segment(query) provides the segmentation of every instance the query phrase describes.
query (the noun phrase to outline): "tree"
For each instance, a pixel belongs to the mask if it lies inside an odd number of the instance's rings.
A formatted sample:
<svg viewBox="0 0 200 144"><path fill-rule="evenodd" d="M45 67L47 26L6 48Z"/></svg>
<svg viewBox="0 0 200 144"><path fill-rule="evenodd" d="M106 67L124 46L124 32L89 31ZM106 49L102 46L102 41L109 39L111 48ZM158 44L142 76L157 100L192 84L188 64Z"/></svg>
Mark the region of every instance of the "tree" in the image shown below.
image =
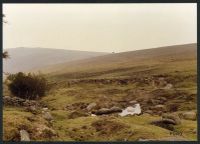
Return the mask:
<svg viewBox="0 0 200 144"><path fill-rule="evenodd" d="M48 89L48 85L47 81L44 76L40 75L31 74L31 73L26 74L22 72L20 72L18 73L9 75L7 78L10 82L8 85L8 87L12 94L18 97L26 99L36 99L45 95L45 94Z"/></svg>

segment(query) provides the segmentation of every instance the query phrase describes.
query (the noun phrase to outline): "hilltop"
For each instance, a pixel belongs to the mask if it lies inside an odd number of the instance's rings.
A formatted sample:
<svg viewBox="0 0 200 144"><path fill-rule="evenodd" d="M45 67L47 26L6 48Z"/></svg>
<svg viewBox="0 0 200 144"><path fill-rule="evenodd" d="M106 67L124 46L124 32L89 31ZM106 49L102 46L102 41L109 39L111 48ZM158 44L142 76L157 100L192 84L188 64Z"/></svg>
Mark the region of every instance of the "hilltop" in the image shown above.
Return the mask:
<svg viewBox="0 0 200 144"><path fill-rule="evenodd" d="M105 55L106 56L100 56L81 60L73 61L66 63L51 66L46 68L40 69L43 72L58 78L69 78L69 79L85 77L87 78L98 77L130 77L141 73L142 72L162 73L173 72L180 70L181 71L187 68L187 71L192 70L192 71L196 69L195 65L197 57L197 44L187 44L185 45L180 45L149 49L118 53Z"/></svg>

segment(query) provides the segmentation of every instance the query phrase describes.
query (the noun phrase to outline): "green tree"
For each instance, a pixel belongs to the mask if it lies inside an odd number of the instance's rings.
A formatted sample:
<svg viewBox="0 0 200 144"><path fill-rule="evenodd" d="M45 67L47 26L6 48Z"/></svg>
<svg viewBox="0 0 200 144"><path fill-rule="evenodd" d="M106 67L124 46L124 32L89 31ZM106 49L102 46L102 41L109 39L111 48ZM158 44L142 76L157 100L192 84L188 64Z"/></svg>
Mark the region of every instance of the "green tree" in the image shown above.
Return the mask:
<svg viewBox="0 0 200 144"><path fill-rule="evenodd" d="M8 87L13 95L14 95L21 98L28 99L36 99L45 95L46 91L49 89L47 81L44 76L40 75L30 74L32 73L26 74L22 72L20 72L18 73L9 75L7 78L10 82L8 85Z"/></svg>

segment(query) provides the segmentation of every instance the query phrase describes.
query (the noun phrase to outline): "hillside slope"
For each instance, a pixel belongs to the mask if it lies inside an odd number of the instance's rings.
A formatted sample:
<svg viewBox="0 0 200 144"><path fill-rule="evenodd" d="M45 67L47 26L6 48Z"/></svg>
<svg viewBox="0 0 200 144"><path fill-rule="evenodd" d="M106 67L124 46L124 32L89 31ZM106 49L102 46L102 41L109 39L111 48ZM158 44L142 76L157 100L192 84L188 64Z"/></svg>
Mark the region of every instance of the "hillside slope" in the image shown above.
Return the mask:
<svg viewBox="0 0 200 144"><path fill-rule="evenodd" d="M101 76L104 77L128 77L133 76L133 72L140 72L146 70L159 72L159 70L164 71L171 71L169 72L180 70L180 71L184 69L190 70L194 70L197 68L193 65L196 65L197 53L197 44L187 44L185 45L180 45L165 47L151 49L134 51L119 53L106 55L93 58L86 59L79 61L73 61L69 63L65 63L52 66L41 70L42 71L51 75L56 76L62 78L71 78L94 77Z"/></svg>
<svg viewBox="0 0 200 144"><path fill-rule="evenodd" d="M67 62L75 60L80 60L82 59L94 57L107 54L108 53L98 52L76 51L72 50L55 49L45 48L25 48L22 47L18 48L6 49L8 52L10 56L10 59L8 59L4 60L3 65L4 72L8 72L13 73L21 71L26 71L34 69L39 69L49 65L52 65Z"/></svg>

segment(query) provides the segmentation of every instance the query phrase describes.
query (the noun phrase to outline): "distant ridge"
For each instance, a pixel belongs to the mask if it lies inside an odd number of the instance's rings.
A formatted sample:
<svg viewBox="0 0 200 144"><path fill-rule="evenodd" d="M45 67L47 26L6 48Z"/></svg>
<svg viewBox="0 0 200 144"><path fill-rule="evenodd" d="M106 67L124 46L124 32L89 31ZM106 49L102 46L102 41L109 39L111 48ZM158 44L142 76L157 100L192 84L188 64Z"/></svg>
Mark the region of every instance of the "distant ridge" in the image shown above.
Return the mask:
<svg viewBox="0 0 200 144"><path fill-rule="evenodd" d="M130 68L140 66L150 66L161 65L164 69L166 65L171 65L175 66L176 62L181 62L179 68L186 61L190 62L190 60L194 61L195 63L197 60L197 44L193 43L194 44L186 44L182 45L168 46L157 48L148 49L132 51L127 52L117 53L99 56L98 57L88 58L80 61L80 60L73 61L69 63L67 63L59 64L44 68L45 69L40 69L42 72L47 73L54 75L64 75L66 76L70 74L71 75L75 73L93 73L98 72L98 73L107 71L111 71L119 69L126 71L127 67L128 69Z"/></svg>
<svg viewBox="0 0 200 144"><path fill-rule="evenodd" d="M10 59L7 59L3 61L3 70L4 72L15 73L21 71L28 71L34 69L39 69L48 66L66 62L77 60L80 60L93 57L104 55L109 53L99 52L80 51L74 50L52 49L53 48L33 48L17 47L19 48L14 48L6 49L8 52L10 56Z"/></svg>

